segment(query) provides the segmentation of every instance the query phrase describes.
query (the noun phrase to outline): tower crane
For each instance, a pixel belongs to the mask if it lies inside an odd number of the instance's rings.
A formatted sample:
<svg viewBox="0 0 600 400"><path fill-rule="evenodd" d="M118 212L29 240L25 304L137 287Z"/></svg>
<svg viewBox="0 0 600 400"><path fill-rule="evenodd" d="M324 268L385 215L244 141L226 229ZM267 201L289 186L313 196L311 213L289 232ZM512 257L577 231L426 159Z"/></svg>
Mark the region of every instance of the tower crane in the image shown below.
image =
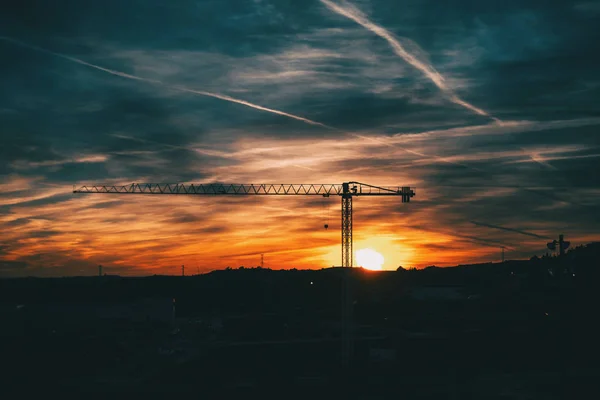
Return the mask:
<svg viewBox="0 0 600 400"><path fill-rule="evenodd" d="M353 235L352 198L362 196L400 196L403 203L409 202L411 198L415 196L414 190L409 187L381 187L358 182L346 182L341 184L227 184L211 183L207 184L155 183L134 183L130 185L88 185L73 188L73 193L118 194L175 195L235 195L239 196L258 195L308 195L328 197L332 195L339 195L341 199L342 267L353 267Z"/></svg>
<svg viewBox="0 0 600 400"><path fill-rule="evenodd" d="M341 197L341 218L342 268L353 268L353 220L352 201L353 197L372 196L400 196L403 203L407 203L415 195L415 191L409 187L384 187L351 181L340 184L225 184L219 183L197 184L167 183L134 183L130 185L110 185L98 184L73 187L73 193L116 194L177 195L232 195L237 196L260 195L307 195L328 197L336 195ZM349 364L353 345L350 325L352 312L352 304L350 298L348 270L344 275L342 301L342 361L345 366Z"/></svg>

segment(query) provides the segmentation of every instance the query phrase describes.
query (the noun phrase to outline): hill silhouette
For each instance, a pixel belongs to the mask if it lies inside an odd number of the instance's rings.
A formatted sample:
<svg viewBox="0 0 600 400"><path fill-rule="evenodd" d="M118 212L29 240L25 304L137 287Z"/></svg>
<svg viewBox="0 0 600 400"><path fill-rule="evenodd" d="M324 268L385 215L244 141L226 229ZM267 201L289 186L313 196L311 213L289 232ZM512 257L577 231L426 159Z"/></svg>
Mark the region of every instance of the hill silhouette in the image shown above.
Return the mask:
<svg viewBox="0 0 600 400"><path fill-rule="evenodd" d="M134 393L160 392L186 394L202 391L285 389L328 385L345 378L345 385L373 393L402 384L403 393L421 394L421 398L439 398L440 393L423 394L435 387L450 387L463 394L486 387L481 380L510 374L530 383L527 388L550 399L591 389L581 379L595 369L597 352L596 338L600 331L593 317L599 298L597 287L600 246L599 242L573 248L562 257L547 256L518 261L379 272L353 268L351 281L354 302L355 366L350 375L339 376L341 268L314 270L227 269L194 276L26 278L0 280L0 311L6 340L1 343L3 371L9 371L5 382L24 391L32 378L49 388L73 392ZM374 354L392 359L377 361Z"/></svg>

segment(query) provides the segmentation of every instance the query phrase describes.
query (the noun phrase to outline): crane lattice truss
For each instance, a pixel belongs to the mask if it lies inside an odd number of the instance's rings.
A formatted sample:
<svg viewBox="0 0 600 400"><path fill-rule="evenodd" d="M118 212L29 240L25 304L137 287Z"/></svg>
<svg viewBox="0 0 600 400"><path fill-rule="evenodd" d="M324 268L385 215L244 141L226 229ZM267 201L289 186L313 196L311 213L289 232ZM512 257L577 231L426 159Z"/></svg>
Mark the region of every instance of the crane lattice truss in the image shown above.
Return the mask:
<svg viewBox="0 0 600 400"><path fill-rule="evenodd" d="M227 184L213 183L209 184L151 183L124 185L88 185L73 189L74 193L128 194L199 195L314 195L328 197L332 195L341 196L342 200L341 226L342 240L342 267L353 267L352 210L352 198L356 196L400 196L403 203L408 202L415 194L414 190L409 187L384 187L371 185L358 182L346 182L341 184Z"/></svg>

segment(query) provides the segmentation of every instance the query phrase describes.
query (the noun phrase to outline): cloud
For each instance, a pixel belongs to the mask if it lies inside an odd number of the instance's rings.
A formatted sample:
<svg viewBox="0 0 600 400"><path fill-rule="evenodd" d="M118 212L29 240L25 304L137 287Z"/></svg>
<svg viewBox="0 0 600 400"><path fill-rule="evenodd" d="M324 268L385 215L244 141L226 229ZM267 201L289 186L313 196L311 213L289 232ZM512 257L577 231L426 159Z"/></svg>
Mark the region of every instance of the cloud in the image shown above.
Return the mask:
<svg viewBox="0 0 600 400"><path fill-rule="evenodd" d="M590 1L586 2L581 2L574 5L574 9L583 13L589 14L596 15L600 13L600 2L596 1Z"/></svg>
<svg viewBox="0 0 600 400"><path fill-rule="evenodd" d="M420 71L441 90L449 95L449 100L479 115L488 116L498 122L502 122L498 119L491 116L485 111L467 102L455 95L447 85L444 77L430 64L422 59L407 51L405 47L395 38L391 32L369 20L366 15L354 6L347 2L343 1L341 5L329 0L320 0L324 5L332 11L347 18L352 20L377 35L386 40L396 54L409 64Z"/></svg>
<svg viewBox="0 0 600 400"><path fill-rule="evenodd" d="M598 76L593 66L594 46L600 39L595 14L578 11L572 3L507 2L502 9L486 3L394 2L386 0L361 4L357 15L385 30L416 60L439 74L452 93L503 120L502 125L456 104L420 70L390 50L390 43L357 23L332 24L332 12L320 2L242 2L234 8L224 2L190 1L129 5L110 0L100 3L70 1L59 9L35 1L27 8L9 0L0 17L1 34L110 70L163 83L155 84L117 75L1 40L0 83L0 226L3 233L0 255L3 276L96 274L99 263L110 273L134 274L179 273L181 264L206 271L227 266L257 265L262 252L269 267L321 268L340 264L340 199L301 196L245 197L79 195L72 193L73 184L150 182L339 183L351 180L385 186L416 186L417 197L405 205L396 198L356 198L354 203L355 249L372 247L386 257L385 268L500 261L502 245L508 258L526 258L545 252L546 240L562 232L574 245L600 239L595 222L600 214L599 139ZM286 111L338 129L329 129L225 100L169 88L194 88ZM539 237L473 224L471 220L534 234Z"/></svg>
<svg viewBox="0 0 600 400"><path fill-rule="evenodd" d="M199 90L192 89L181 86L166 85L159 81L145 78L106 68L90 63L84 61L77 58L58 53L52 51L28 44L19 40L3 36L0 36L0 40L28 48L32 50L45 53L71 61L83 65L111 74L117 76L129 79L141 81L166 87L167 89L179 91L211 97L239 104L259 110L283 116L301 121L306 123L332 129L323 124L303 117L251 103L247 101L231 97L226 95Z"/></svg>

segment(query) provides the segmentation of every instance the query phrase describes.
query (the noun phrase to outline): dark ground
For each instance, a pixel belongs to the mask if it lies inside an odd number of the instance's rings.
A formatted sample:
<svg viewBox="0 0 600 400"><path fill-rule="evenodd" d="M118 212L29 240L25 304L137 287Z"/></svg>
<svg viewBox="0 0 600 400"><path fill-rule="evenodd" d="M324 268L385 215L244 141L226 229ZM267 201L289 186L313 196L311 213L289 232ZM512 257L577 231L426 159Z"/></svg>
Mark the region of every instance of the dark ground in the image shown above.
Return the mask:
<svg viewBox="0 0 600 400"><path fill-rule="evenodd" d="M0 391L21 398L62 393L102 397L120 395L132 398L176 395L178 399L240 397L394 399L597 399L600 387L598 300L599 245L591 245L569 253L562 259L547 259L452 268L376 273L353 269L353 289L356 342L353 367L343 372L340 367L340 314L341 270L309 271L231 270L190 277L111 278L9 279L0 280L0 313L3 339L0 346L2 375ZM438 298L445 289L424 299L415 296L416 289L434 286L449 288L459 294L453 298ZM395 350L393 359L377 360L369 353L374 347ZM173 297L177 308L173 318Z"/></svg>

